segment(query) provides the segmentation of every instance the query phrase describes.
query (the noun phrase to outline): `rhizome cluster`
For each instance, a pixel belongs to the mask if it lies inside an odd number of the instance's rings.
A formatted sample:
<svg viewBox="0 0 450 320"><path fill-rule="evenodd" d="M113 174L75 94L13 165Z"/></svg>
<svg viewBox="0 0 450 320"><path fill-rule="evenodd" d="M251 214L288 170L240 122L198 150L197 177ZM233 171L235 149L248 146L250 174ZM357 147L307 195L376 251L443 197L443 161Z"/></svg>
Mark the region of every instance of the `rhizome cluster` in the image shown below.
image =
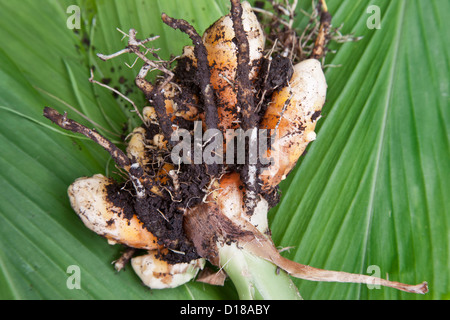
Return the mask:
<svg viewBox="0 0 450 320"><path fill-rule="evenodd" d="M173 263L186 262L199 257L190 241L186 239L183 227L183 216L185 209L194 207L204 200L212 180L217 179L223 174L232 171L245 175L248 166L236 164L196 164L172 163L170 152L173 146L172 137L174 127L191 131L193 136L194 123L179 115L195 109L197 115L205 115L205 129L219 129L219 116L210 116L217 113L217 102L219 103L224 90L211 89L213 93L204 95L203 93L211 78L210 70L215 65L209 65L206 49L192 26L185 21L172 19L163 14L163 21L173 28L180 29L188 34L196 44L194 50L194 58L186 54L179 58L173 73L164 73L164 77L153 84L144 83L144 77L139 77L136 83L153 105L159 122L146 121L141 127L144 131L145 139L149 145L144 154L148 161L142 168L153 182L145 186L146 200L138 199L130 180L120 185L111 184L108 188L109 199L116 205L123 208L126 216L131 217L135 213L149 231L153 233L164 246L173 250L164 253L165 260ZM259 75L253 82L244 84L252 98L245 101L248 110L256 110L247 113L241 112L237 114L238 122L258 127L262 116L265 112L274 90L287 84L293 73L292 59L272 52L273 56L264 54L250 65L248 59L242 58L239 63L245 66L241 72L245 74L252 68L259 69ZM177 107L177 114L168 115L165 103L165 93L162 88L167 87L167 83L171 83L177 92L171 99ZM255 185L257 193L263 195L273 207L279 200L278 187L268 191L261 190L261 184L259 180ZM236 36L232 41L236 44L247 41L247 36L243 28L240 32L235 30ZM224 37L224 30L214 30L218 42ZM156 193L151 190L156 187L160 192ZM239 20L238 14L231 16ZM136 171L136 177L143 174ZM159 141L156 147L153 141ZM157 178L163 176L162 180Z"/></svg>

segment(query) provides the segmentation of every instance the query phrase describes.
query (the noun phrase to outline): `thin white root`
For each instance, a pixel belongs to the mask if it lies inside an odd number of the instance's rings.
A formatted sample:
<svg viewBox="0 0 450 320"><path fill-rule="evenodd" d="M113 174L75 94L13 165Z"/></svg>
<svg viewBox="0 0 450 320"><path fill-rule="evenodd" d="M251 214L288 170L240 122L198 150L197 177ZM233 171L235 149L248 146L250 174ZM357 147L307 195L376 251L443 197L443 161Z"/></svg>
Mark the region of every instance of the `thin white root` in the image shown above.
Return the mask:
<svg viewBox="0 0 450 320"><path fill-rule="evenodd" d="M148 42L153 41L159 38L159 36L149 38L142 40L137 40L136 35L137 33L135 29L130 29L128 36L129 40L128 41L128 47L110 55L106 55L98 53L97 56L104 61L110 60L119 56L126 53L133 53L143 60L147 64L153 68L161 71L166 74L168 74L171 79L174 75L172 71L169 70L163 66L147 58L146 55L149 52L153 50L144 46L144 44ZM139 48L144 48L145 52L144 53L139 50Z"/></svg>
<svg viewBox="0 0 450 320"><path fill-rule="evenodd" d="M142 115L134 102L119 91L107 85L97 81L98 80L94 80L94 76L93 71L91 68L90 73L91 75L89 79L90 82L101 86L113 92L121 97L127 101L133 106L134 110L138 115L141 120L144 124L146 123Z"/></svg>

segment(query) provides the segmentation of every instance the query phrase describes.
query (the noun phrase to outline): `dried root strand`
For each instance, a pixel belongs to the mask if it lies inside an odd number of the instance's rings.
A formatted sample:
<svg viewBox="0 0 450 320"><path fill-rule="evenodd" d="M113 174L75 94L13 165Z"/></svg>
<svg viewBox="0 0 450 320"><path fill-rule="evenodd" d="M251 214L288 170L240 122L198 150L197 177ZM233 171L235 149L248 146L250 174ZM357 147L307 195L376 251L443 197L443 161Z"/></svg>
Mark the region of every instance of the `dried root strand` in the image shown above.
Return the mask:
<svg viewBox="0 0 450 320"><path fill-rule="evenodd" d="M207 57L207 51L202 39L193 26L186 21L181 19L174 19L163 13L162 16L162 21L166 24L174 29L178 29L188 35L193 42L194 46L194 53L197 60L197 71L200 87L204 101L205 109L205 122L208 129L217 129L219 121L217 110L214 99L214 92L211 84L209 64Z"/></svg>
<svg viewBox="0 0 450 320"><path fill-rule="evenodd" d="M426 281L416 285L411 285L366 275L344 272L320 269L298 263L282 257L271 241L261 235L259 235L252 241L242 245L249 251L256 255L273 263L287 272L291 276L302 279L312 281L332 282L353 283L377 284L407 292L414 293L424 294L428 292L428 285Z"/></svg>
<svg viewBox="0 0 450 320"><path fill-rule="evenodd" d="M160 127L165 139L170 143L174 144L171 138L173 132L172 123L170 118L167 113L165 105L165 96L160 87L155 87L152 92L150 98L153 102L154 106L157 116Z"/></svg>
<svg viewBox="0 0 450 320"><path fill-rule="evenodd" d="M145 63L153 68L161 71L169 76L169 78L173 78L174 74L164 66L153 61L147 58L146 54L152 50L144 46L145 43L156 40L159 36L148 38L143 40L139 40L135 37L137 33L135 29L130 29L129 34L125 34L125 36L128 36L128 46L124 49L110 55L98 54L97 55L101 60L106 61L117 57L125 53L133 53L145 62ZM145 53L141 52L139 48L143 48L146 50Z"/></svg>
<svg viewBox="0 0 450 320"><path fill-rule="evenodd" d="M49 107L44 107L44 116L50 120L63 129L68 130L75 133L80 133L89 138L101 146L107 151L109 152L111 156L118 166L128 172L130 170L131 164L129 159L122 150L121 150L106 138L104 137L94 130L86 127L73 120L67 118L66 112L64 115Z"/></svg>
<svg viewBox="0 0 450 320"><path fill-rule="evenodd" d="M197 60L197 76L200 88L202 94L205 112L205 123L207 129L218 129L219 121L218 113L214 98L214 91L211 82L211 74L209 66L207 50L203 42L202 38L197 32L194 27L184 20L171 18L167 14L163 13L162 16L162 21L166 24L174 29L179 29L190 37L194 45L194 54ZM208 165L208 174L212 176L216 176L219 174L219 170L218 166L212 165ZM213 138L211 142L212 143L216 138Z"/></svg>
<svg viewBox="0 0 450 320"><path fill-rule="evenodd" d="M128 247L117 260L113 261L114 266L116 270L118 272L124 269L133 256L135 254L136 250L135 248Z"/></svg>
<svg viewBox="0 0 450 320"><path fill-rule="evenodd" d="M251 72L250 59L250 47L247 34L244 29L242 15L243 17L243 8L239 0L231 0L231 15L237 46L237 67L236 74L237 96L238 104L241 109L241 126L243 130L253 130L250 139L253 144L257 139L257 125L259 121L255 108L253 86L250 77ZM256 205L258 196L257 193L257 168L256 164L250 164L250 159L254 158L249 151L247 163L241 172L244 179L246 187L246 207L251 215ZM251 148L246 149L251 151Z"/></svg>
<svg viewBox="0 0 450 320"><path fill-rule="evenodd" d="M130 180L131 180L136 191L136 196L139 200L145 198L146 194L146 187L154 185L154 183L143 170L141 165L138 162L132 163L126 154L110 141L94 130L86 127L71 119L67 119L67 114L62 115L55 110L49 107L44 107L44 116L59 126L63 129L76 133L80 133L87 137L104 148L111 156L117 165L128 173Z"/></svg>
<svg viewBox="0 0 450 320"><path fill-rule="evenodd" d="M122 98L127 101L133 106L134 110L144 124L146 124L146 123L141 113L134 102L129 98L118 90L100 82L94 79L94 74L92 68L90 71L91 77L89 78L89 82L96 84L109 90L118 95Z"/></svg>
<svg viewBox="0 0 450 320"><path fill-rule="evenodd" d="M331 24L331 20L332 18L328 10L325 0L321 0L319 5L320 19L320 23L319 32L314 45L313 52L312 50L311 58L319 60L325 55L327 40L327 38L329 35Z"/></svg>
<svg viewBox="0 0 450 320"><path fill-rule="evenodd" d="M252 83L249 76L250 74L250 48L247 35L244 29L242 19L243 9L240 3L240 0L231 0L232 7L231 8L231 15L238 49L237 52L237 63L236 80L238 104L240 105L242 114L241 125L244 130L255 128L257 124L257 119L254 115L254 94L252 88Z"/></svg>

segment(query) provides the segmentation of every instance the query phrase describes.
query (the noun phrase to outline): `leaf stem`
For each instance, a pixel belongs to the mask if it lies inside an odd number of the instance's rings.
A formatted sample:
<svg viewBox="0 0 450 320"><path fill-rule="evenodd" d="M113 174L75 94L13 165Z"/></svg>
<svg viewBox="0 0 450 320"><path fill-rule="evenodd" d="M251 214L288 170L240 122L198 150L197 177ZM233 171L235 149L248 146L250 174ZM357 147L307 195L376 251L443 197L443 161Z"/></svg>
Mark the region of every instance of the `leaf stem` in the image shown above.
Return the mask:
<svg viewBox="0 0 450 320"><path fill-rule="evenodd" d="M297 288L286 273L273 264L261 258L254 255L233 243L234 244L222 246L219 250L220 263L222 267L233 282L241 300L302 300Z"/></svg>

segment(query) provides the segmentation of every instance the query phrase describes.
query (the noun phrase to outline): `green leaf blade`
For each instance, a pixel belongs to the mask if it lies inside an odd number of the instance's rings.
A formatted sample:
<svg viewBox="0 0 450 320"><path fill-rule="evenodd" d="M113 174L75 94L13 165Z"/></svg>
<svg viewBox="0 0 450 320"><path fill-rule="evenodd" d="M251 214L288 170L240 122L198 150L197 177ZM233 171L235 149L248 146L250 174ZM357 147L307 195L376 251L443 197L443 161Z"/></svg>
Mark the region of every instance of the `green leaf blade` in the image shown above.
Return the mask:
<svg viewBox="0 0 450 320"><path fill-rule="evenodd" d="M341 66L327 69L328 96L318 128L318 136L297 168L282 186L282 202L271 212L271 226L275 243L282 246L295 246L285 256L299 262L321 268L368 274L368 266L378 266L382 277L409 283L429 282L430 292L423 296L399 292L391 288L370 289L365 285L295 281L304 299L449 299L450 231L450 184L450 113L449 102L450 38L446 36L450 5L447 1L373 1L379 6L382 18L380 30L366 28L368 2L348 0L328 3L335 27L344 22L342 32L364 37L362 41L330 46L338 52L328 55L326 63ZM92 142L59 134L37 123L53 125L41 116L44 105L51 105L64 112L66 106L35 88L41 88L87 114L97 123L118 134L124 134L139 122L128 103L115 98L105 89L89 83L90 69L95 66L95 80L111 79L111 85L125 92L132 88L138 65L131 69L124 66L134 62L132 55L106 62L99 61L95 53L112 53L123 48L125 43L115 28L135 28L143 39L151 34L162 36L154 44L163 58L182 53L182 46L191 43L186 36L164 25L160 20L161 11L190 21L202 32L217 18L228 11L229 1L215 1L76 1L82 10L83 27L78 34L66 28L66 8L74 1L13 1L1 0L0 35L4 40L0 55L0 143L2 147L0 175L3 185L0 201L0 299L237 299L233 286L229 281L223 288L193 282L173 290L149 290L143 287L131 268L117 275L110 263L120 255L121 247L107 245L105 240L86 229L69 206L66 189L76 178L97 173L112 174L114 170L107 153ZM68 265L79 265L82 273L81 290L69 290L66 285ZM133 89L129 96L141 108L147 103L137 89ZM85 120L68 110L70 116L87 125ZM308 11L311 4L300 1L300 6ZM299 25L308 20L299 14ZM91 47L84 45L82 39L91 41Z"/></svg>
<svg viewBox="0 0 450 320"><path fill-rule="evenodd" d="M280 241L285 245L293 245L297 248L294 260L318 267L367 274L367 266L379 265L382 277L408 283L429 282L431 290L424 298L439 299L448 294L448 245L448 223L449 208L444 196L450 171L442 159L449 159L448 138L444 109L448 102L441 99L441 103L429 103L440 96L433 84L438 79L435 61L443 52L430 50L433 46L443 47L440 39L416 20L418 15L428 13L427 21L438 21L429 5L422 2L396 1L379 3L383 17L381 30L367 32L363 23L367 16L362 16L353 31L357 35L370 33L359 43L344 44L330 63L341 64L341 60L351 63L354 47L364 44L365 48L353 72L348 73L345 66L327 71L329 87L328 104L333 108L322 121L318 137L293 177L273 221L276 226L280 214L280 224L289 226ZM391 299L419 299L423 297L384 288L379 290L368 290L365 285L360 285L358 290L345 289L342 284L318 284L299 282L301 292L310 291L313 298L352 299L364 298ZM448 84L448 67L440 79ZM300 233L292 231L300 225ZM291 219L286 223L284 215Z"/></svg>

